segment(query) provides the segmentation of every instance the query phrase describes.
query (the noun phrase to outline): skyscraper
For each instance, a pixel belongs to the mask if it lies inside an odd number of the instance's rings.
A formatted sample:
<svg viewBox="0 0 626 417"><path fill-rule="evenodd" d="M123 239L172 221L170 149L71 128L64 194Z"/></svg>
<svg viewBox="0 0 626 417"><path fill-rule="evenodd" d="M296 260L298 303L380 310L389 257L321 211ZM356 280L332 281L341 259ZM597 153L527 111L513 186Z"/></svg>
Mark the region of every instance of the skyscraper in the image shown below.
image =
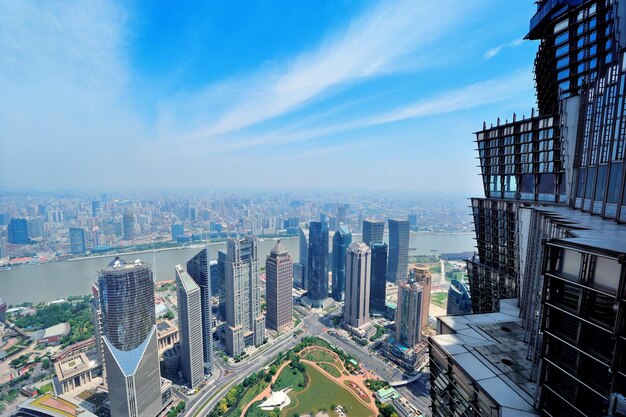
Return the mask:
<svg viewBox="0 0 626 417"><path fill-rule="evenodd" d="M211 297L213 276L209 266L209 253L207 247L201 250L192 258L187 263L187 272L199 287L201 298L200 302L201 310L203 350L204 372L209 375L212 374L213 340L213 319Z"/></svg>
<svg viewBox="0 0 626 417"><path fill-rule="evenodd" d="M247 236L243 238L229 238L227 242L227 259L225 263L226 315L226 345L227 353L234 357L241 355L244 351L245 347L249 345L260 346L264 341L265 319L261 312L260 303L260 290L259 263L257 251L257 239L253 236Z"/></svg>
<svg viewBox="0 0 626 417"><path fill-rule="evenodd" d="M327 264L329 236L328 224L324 222L311 222L309 225L309 234L308 265L307 269L308 275L307 296L311 303L311 307L316 308L322 308L324 302L328 297L328 275Z"/></svg>
<svg viewBox="0 0 626 417"><path fill-rule="evenodd" d="M383 221L367 220L363 220L363 242L369 246L373 243L383 243L384 230L385 222Z"/></svg>
<svg viewBox="0 0 626 417"><path fill-rule="evenodd" d="M184 236L184 224L181 223L171 224L171 233L172 241L176 241L178 237L183 236Z"/></svg>
<svg viewBox="0 0 626 417"><path fill-rule="evenodd" d="M104 352L111 416L154 417L161 411L162 407L154 297L154 287L151 266L138 260L129 264L117 256L107 267L99 271L98 284L99 288Z"/></svg>
<svg viewBox="0 0 626 417"><path fill-rule="evenodd" d="M5 250L6 247L7 239L5 235L5 231L0 229L0 259L1 259L7 256L6 249Z"/></svg>
<svg viewBox="0 0 626 417"><path fill-rule="evenodd" d="M178 315L178 323L180 338L180 367L183 375L190 388L194 388L202 382L204 377L203 317L201 289L198 285L181 265L176 265L175 268L177 291Z"/></svg>
<svg viewBox="0 0 626 417"><path fill-rule="evenodd" d="M385 297L386 299L386 282L387 260L387 244L383 243L371 243L371 269L370 292L370 300L369 304L370 308L370 314L384 314L386 310Z"/></svg>
<svg viewBox="0 0 626 417"><path fill-rule="evenodd" d="M293 263L290 255L282 243L279 240L266 259L266 328L277 331L283 331L292 327L293 317L293 303L292 298L293 276Z"/></svg>
<svg viewBox="0 0 626 417"><path fill-rule="evenodd" d="M210 261L209 267L210 271L211 291L211 297L219 297L219 273L220 275L218 261L215 259Z"/></svg>
<svg viewBox="0 0 626 417"><path fill-rule="evenodd" d="M349 209L349 205L347 204L340 204L337 209L337 222L340 226L341 223L347 223L347 214Z"/></svg>
<svg viewBox="0 0 626 417"><path fill-rule="evenodd" d="M346 252L348 247L352 241L352 234L346 225L340 225L338 229L334 234L333 239L332 262L332 298L337 301L343 301L346 289Z"/></svg>
<svg viewBox="0 0 626 417"><path fill-rule="evenodd" d="M413 348L420 342L422 329L422 322L421 317L422 311L423 295L422 286L418 284L411 276L410 279L398 280L398 295L396 315L395 319L396 325L396 341L404 345L409 348Z"/></svg>
<svg viewBox="0 0 626 417"><path fill-rule="evenodd" d="M408 258L409 248L410 226L408 220L399 220L389 219L389 249L387 271L387 280L394 283L406 278L408 270Z"/></svg>
<svg viewBox="0 0 626 417"><path fill-rule="evenodd" d="M73 254L84 254L86 251L85 232L83 228L70 228L69 230L70 252Z"/></svg>
<svg viewBox="0 0 626 417"><path fill-rule="evenodd" d="M431 275L429 271L429 267L424 265L417 265L412 272L416 283L422 287L422 299L420 316L421 320L421 331L424 332L428 326L430 301L431 297Z"/></svg>
<svg viewBox="0 0 626 417"><path fill-rule="evenodd" d="M133 240L136 238L135 225L135 216L133 210L130 208L126 208L123 213L123 240Z"/></svg>
<svg viewBox="0 0 626 417"><path fill-rule="evenodd" d="M92 200L91 203L91 207L92 217L96 217L100 208L100 201L96 200Z"/></svg>
<svg viewBox="0 0 626 417"><path fill-rule="evenodd" d="M453 279L451 282L450 288L448 292L447 311L447 315L454 315L471 314L471 300L469 292L469 288L466 283Z"/></svg>
<svg viewBox="0 0 626 417"><path fill-rule="evenodd" d="M227 252L220 250L218 253L217 265L218 275L218 291L219 301L218 310L221 318L224 322L226 319L226 272Z"/></svg>
<svg viewBox="0 0 626 417"><path fill-rule="evenodd" d="M298 225L299 239L299 261L298 266L295 270L294 275L294 285L306 291L308 282L308 265L309 243L309 223L303 222Z"/></svg>
<svg viewBox="0 0 626 417"><path fill-rule="evenodd" d="M349 326L356 328L360 328L369 322L370 279L371 273L371 250L364 242L353 242L347 250L346 259L346 289L344 309L344 322Z"/></svg>
<svg viewBox="0 0 626 417"><path fill-rule="evenodd" d="M8 228L8 242L12 244L26 244L30 243L28 227L28 220L24 218L12 218L9 223Z"/></svg>

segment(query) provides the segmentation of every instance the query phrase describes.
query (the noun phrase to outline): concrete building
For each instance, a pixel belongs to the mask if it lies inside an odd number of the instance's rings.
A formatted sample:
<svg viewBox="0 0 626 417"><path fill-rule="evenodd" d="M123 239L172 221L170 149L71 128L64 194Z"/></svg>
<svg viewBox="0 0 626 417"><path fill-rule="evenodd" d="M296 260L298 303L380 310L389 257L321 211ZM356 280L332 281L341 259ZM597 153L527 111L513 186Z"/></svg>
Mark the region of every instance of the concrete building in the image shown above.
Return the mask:
<svg viewBox="0 0 626 417"><path fill-rule="evenodd" d="M56 395L63 395L80 388L84 388L92 383L93 379L93 371L97 365L94 361L90 361L86 354L81 352L75 355L66 357L54 363L55 373L53 380L53 387Z"/></svg>
<svg viewBox="0 0 626 417"><path fill-rule="evenodd" d="M370 287L371 267L371 250L364 242L354 242L348 247L346 255L346 291L344 309L344 323L349 326L355 328L361 328L370 322L369 313Z"/></svg>
<svg viewBox="0 0 626 417"><path fill-rule="evenodd" d="M387 281L395 283L401 280L405 280L408 272L408 258L409 248L410 226L408 220L401 220L389 219L389 242L387 272Z"/></svg>
<svg viewBox="0 0 626 417"><path fill-rule="evenodd" d="M158 350L160 355L161 354L175 345L179 343L180 339L180 335L179 328L170 321L166 320L161 320L157 322L157 332Z"/></svg>
<svg viewBox="0 0 626 417"><path fill-rule="evenodd" d="M398 281L398 300L395 320L396 324L396 342L407 347L412 349L418 345L421 339L422 330L422 318L421 320L423 297L423 289L412 276L407 279Z"/></svg>
<svg viewBox="0 0 626 417"><path fill-rule="evenodd" d="M117 256L107 267L99 271L98 281L102 322L102 341L104 352L111 416L154 417L163 409L159 365L154 298L154 287L151 266L138 260L129 264Z"/></svg>
<svg viewBox="0 0 626 417"><path fill-rule="evenodd" d="M371 247L371 244L376 243L382 244L383 242L384 231L385 223L384 221L368 220L363 220L363 227L362 225L363 233L363 242Z"/></svg>
<svg viewBox="0 0 626 417"><path fill-rule="evenodd" d="M282 243L279 240L266 259L266 328L277 331L285 331L292 327L293 321L293 300L292 296L293 280L293 262L290 255Z"/></svg>
<svg viewBox="0 0 626 417"><path fill-rule="evenodd" d="M420 314L421 322L421 331L424 332L428 326L429 316L429 309L431 297L431 275L429 271L429 267L425 265L418 265L413 269L412 273L416 283L422 287L422 306Z"/></svg>
<svg viewBox="0 0 626 417"><path fill-rule="evenodd" d="M84 254L86 251L86 245L85 232L83 228L69 228L69 234L70 252L73 254Z"/></svg>
<svg viewBox="0 0 626 417"><path fill-rule="evenodd" d="M136 221L134 213L131 208L126 208L123 213L123 239L128 241L136 239Z"/></svg>
<svg viewBox="0 0 626 417"><path fill-rule="evenodd" d="M194 388L200 384L204 378L204 362L202 308L202 304L201 289L198 285L181 265L176 265L175 269L177 290L178 318L180 337L180 364L182 373L190 388Z"/></svg>
<svg viewBox="0 0 626 417"><path fill-rule="evenodd" d="M310 222L309 227L308 268L307 269L308 276L307 289L307 296L311 304L311 308L323 308L324 303L327 299L329 286L328 279L328 272L327 263L329 251L329 232L327 223L323 222Z"/></svg>
<svg viewBox="0 0 626 417"><path fill-rule="evenodd" d="M252 345L258 347L264 342L265 320L260 308L260 289L259 262L257 250L257 239L253 236L247 236L243 238L229 238L227 242L227 259L225 263L226 315L226 348L229 355L236 357L242 354L246 346Z"/></svg>
<svg viewBox="0 0 626 417"><path fill-rule="evenodd" d="M208 248L204 248L187 262L187 271L191 277L200 288L201 300L202 333L203 347L203 355L205 374L212 375L213 339L213 319L211 298L213 277L212 275L215 271L211 271ZM217 266L217 261L214 265Z"/></svg>
<svg viewBox="0 0 626 417"><path fill-rule="evenodd" d="M343 301L345 296L346 286L346 255L348 246L352 243L352 234L346 225L340 225L333 237L332 264L332 285L331 292L332 298L336 301Z"/></svg>

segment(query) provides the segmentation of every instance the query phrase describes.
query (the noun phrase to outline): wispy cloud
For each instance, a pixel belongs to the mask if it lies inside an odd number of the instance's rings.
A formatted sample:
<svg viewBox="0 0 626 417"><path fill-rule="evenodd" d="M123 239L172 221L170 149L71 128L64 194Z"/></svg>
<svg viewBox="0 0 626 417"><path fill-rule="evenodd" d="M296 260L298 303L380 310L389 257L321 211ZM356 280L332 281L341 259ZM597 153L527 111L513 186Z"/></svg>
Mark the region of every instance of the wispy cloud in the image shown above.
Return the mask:
<svg viewBox="0 0 626 417"><path fill-rule="evenodd" d="M452 0L417 3L411 0L403 0L396 2L381 2L371 10L350 22L346 29L330 37L314 50L305 52L280 66L277 70L256 74L209 87L205 96L193 97L193 107L182 105L180 100L163 106L162 125L165 135L178 133L171 124L181 117L180 123L188 127L189 115L199 113L195 120L211 118L212 109L218 112L209 123L199 124L192 133L185 135L186 139L205 139L242 129L291 112L344 86L365 79L404 70L401 59L411 53L419 55L419 50L424 49L424 60L417 65L428 66L433 53L426 53L427 47L454 27L477 2L459 2ZM189 102L189 97L184 97L184 102ZM216 100L220 102L219 108L215 104Z"/></svg>
<svg viewBox="0 0 626 417"><path fill-rule="evenodd" d="M522 44L523 43L523 39L519 38L510 42L508 42L492 48L488 50L484 53L484 60L488 60L494 57L502 51L503 49L508 48L514 48Z"/></svg>
<svg viewBox="0 0 626 417"><path fill-rule="evenodd" d="M202 144L196 144L192 145L199 153L203 147L212 153L233 151L264 146L278 146L320 138L329 137L344 132L408 120L456 112L490 104L502 102L528 94L532 94L532 69L526 69L502 78L478 82L452 90L445 91L428 98L387 111L341 123L327 124L320 127L305 127L301 126L285 127L262 134L256 134L251 137L247 135L232 138L228 141L222 141L207 148Z"/></svg>

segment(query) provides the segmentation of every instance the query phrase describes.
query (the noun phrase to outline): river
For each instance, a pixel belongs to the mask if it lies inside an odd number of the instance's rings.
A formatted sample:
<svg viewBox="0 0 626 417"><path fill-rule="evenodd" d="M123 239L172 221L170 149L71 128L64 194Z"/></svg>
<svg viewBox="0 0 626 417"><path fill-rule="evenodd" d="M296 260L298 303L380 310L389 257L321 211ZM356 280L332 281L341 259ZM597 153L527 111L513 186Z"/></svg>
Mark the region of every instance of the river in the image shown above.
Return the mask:
<svg viewBox="0 0 626 417"><path fill-rule="evenodd" d="M27 301L38 303L67 297L71 295L90 294L91 284L97 280L97 271L109 263L113 256L87 258L71 261L50 262L27 267L0 271L0 296L9 304L17 304ZM424 234L410 233L410 255L471 251L474 247L474 233L448 234ZM123 254L123 258L129 260L140 258L151 263L155 260L156 281L169 280L174 278L174 265L184 264L201 249L186 247L151 252ZM298 237L280 239L296 262L299 256ZM259 256L263 264L265 258L276 242L275 238L259 242ZM225 250L225 243L208 244L211 259L216 259L218 250ZM361 235L354 234L353 240L357 240ZM332 235L329 242L332 246Z"/></svg>

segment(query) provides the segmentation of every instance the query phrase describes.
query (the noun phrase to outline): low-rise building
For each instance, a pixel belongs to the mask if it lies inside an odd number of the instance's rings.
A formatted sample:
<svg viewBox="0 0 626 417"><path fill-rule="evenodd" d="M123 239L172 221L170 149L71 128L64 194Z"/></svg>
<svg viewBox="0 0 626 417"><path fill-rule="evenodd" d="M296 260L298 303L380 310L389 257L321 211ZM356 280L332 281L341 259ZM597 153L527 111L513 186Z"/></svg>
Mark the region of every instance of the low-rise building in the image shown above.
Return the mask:
<svg viewBox="0 0 626 417"><path fill-rule="evenodd" d="M81 352L73 356L67 356L54 363L55 375L53 379L53 384L56 395L62 395L87 385L91 383L93 379L92 371L98 366L94 361L90 361L86 354Z"/></svg>
<svg viewBox="0 0 626 417"><path fill-rule="evenodd" d="M164 320L157 323L157 327L158 347L159 354L162 354L165 350L169 349L179 342L179 331L178 327L174 325L171 321Z"/></svg>

